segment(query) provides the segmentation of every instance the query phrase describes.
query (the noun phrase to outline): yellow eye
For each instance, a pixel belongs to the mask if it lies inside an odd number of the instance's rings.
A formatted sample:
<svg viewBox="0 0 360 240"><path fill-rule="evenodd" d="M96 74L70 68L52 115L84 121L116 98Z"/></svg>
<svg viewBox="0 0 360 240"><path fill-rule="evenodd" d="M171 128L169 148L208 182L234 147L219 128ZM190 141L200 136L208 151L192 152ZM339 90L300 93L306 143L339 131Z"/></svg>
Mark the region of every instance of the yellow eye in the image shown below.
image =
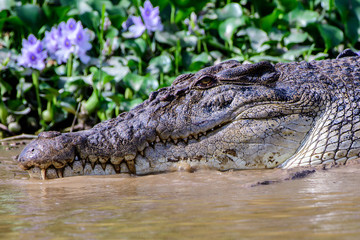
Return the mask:
<svg viewBox="0 0 360 240"><path fill-rule="evenodd" d="M217 80L214 77L210 76L205 76L201 78L196 82L195 86L199 87L200 88L209 88L214 86L217 84Z"/></svg>
<svg viewBox="0 0 360 240"><path fill-rule="evenodd" d="M203 85L207 85L211 83L212 81L213 80L209 77L205 77L207 78L203 78L201 81L202 86Z"/></svg>

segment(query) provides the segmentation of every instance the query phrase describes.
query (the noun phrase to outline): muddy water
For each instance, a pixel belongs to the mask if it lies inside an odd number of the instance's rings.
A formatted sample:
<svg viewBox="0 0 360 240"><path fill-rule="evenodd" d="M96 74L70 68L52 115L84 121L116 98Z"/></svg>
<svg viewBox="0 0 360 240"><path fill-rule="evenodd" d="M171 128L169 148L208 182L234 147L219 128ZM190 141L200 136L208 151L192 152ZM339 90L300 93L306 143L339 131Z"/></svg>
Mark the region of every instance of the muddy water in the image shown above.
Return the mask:
<svg viewBox="0 0 360 240"><path fill-rule="evenodd" d="M180 172L139 177L124 176L108 177L87 176L44 181L28 179L27 175L18 169L11 157L17 154L21 149L6 151L0 148L0 239L312 239L360 239L360 167L356 165L349 167L341 167L328 170L319 170L304 178L296 180L282 180L292 173L282 170L221 172L213 171L201 171L193 173ZM276 182L268 185L257 184L259 182L268 183L272 181Z"/></svg>

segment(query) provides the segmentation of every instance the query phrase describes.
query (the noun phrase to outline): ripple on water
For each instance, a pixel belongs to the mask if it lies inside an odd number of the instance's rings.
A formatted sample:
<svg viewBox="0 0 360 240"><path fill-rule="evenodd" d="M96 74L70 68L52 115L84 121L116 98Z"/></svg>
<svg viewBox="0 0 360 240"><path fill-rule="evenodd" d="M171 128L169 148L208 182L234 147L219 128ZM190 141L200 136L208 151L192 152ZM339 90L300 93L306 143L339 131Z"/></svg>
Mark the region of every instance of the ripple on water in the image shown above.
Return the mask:
<svg viewBox="0 0 360 240"><path fill-rule="evenodd" d="M27 174L19 170L11 156L18 154L19 150L4 151L0 149L0 232L3 239L26 239L30 238L43 239L63 238L94 239L118 238L125 239L236 239L242 238L273 239L302 239L306 238L325 239L358 239L360 228L360 193L357 184L360 180L360 166L334 168L327 171L318 171L302 179L285 181L281 181L289 176L289 172L277 169L272 170L236 171L225 172L211 171L201 171L193 173L181 172L135 177L127 175L117 176L89 176L65 178L46 181L28 179ZM269 180L269 185L257 184Z"/></svg>

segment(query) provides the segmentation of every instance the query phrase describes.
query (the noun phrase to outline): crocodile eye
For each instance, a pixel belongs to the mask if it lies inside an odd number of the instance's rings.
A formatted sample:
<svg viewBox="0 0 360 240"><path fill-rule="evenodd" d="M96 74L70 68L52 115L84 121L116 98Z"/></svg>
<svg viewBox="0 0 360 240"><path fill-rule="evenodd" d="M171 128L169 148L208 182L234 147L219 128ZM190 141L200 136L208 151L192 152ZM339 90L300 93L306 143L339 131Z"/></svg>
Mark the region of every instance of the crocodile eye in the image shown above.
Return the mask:
<svg viewBox="0 0 360 240"><path fill-rule="evenodd" d="M194 86L195 86L202 89L206 89L214 86L217 85L218 82L214 77L210 76L204 76L202 77L196 82Z"/></svg>

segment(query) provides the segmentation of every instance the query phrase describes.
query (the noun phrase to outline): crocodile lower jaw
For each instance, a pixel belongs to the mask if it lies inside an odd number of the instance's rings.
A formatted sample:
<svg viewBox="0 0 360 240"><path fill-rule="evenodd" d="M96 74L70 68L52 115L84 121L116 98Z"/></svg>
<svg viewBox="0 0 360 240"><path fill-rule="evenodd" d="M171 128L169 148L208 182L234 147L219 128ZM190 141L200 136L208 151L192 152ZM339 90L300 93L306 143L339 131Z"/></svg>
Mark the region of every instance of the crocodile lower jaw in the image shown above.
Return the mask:
<svg viewBox="0 0 360 240"><path fill-rule="evenodd" d="M31 178L40 179L53 179L58 178L75 176L92 175L103 175L126 174L131 174L128 165L124 160L121 164L112 164L110 163L102 164L98 162L96 163L91 163L87 161L83 161L76 159L71 163L67 164L61 168L56 168L53 166L51 166L46 169L41 169L38 167L34 167L27 170L27 171Z"/></svg>

